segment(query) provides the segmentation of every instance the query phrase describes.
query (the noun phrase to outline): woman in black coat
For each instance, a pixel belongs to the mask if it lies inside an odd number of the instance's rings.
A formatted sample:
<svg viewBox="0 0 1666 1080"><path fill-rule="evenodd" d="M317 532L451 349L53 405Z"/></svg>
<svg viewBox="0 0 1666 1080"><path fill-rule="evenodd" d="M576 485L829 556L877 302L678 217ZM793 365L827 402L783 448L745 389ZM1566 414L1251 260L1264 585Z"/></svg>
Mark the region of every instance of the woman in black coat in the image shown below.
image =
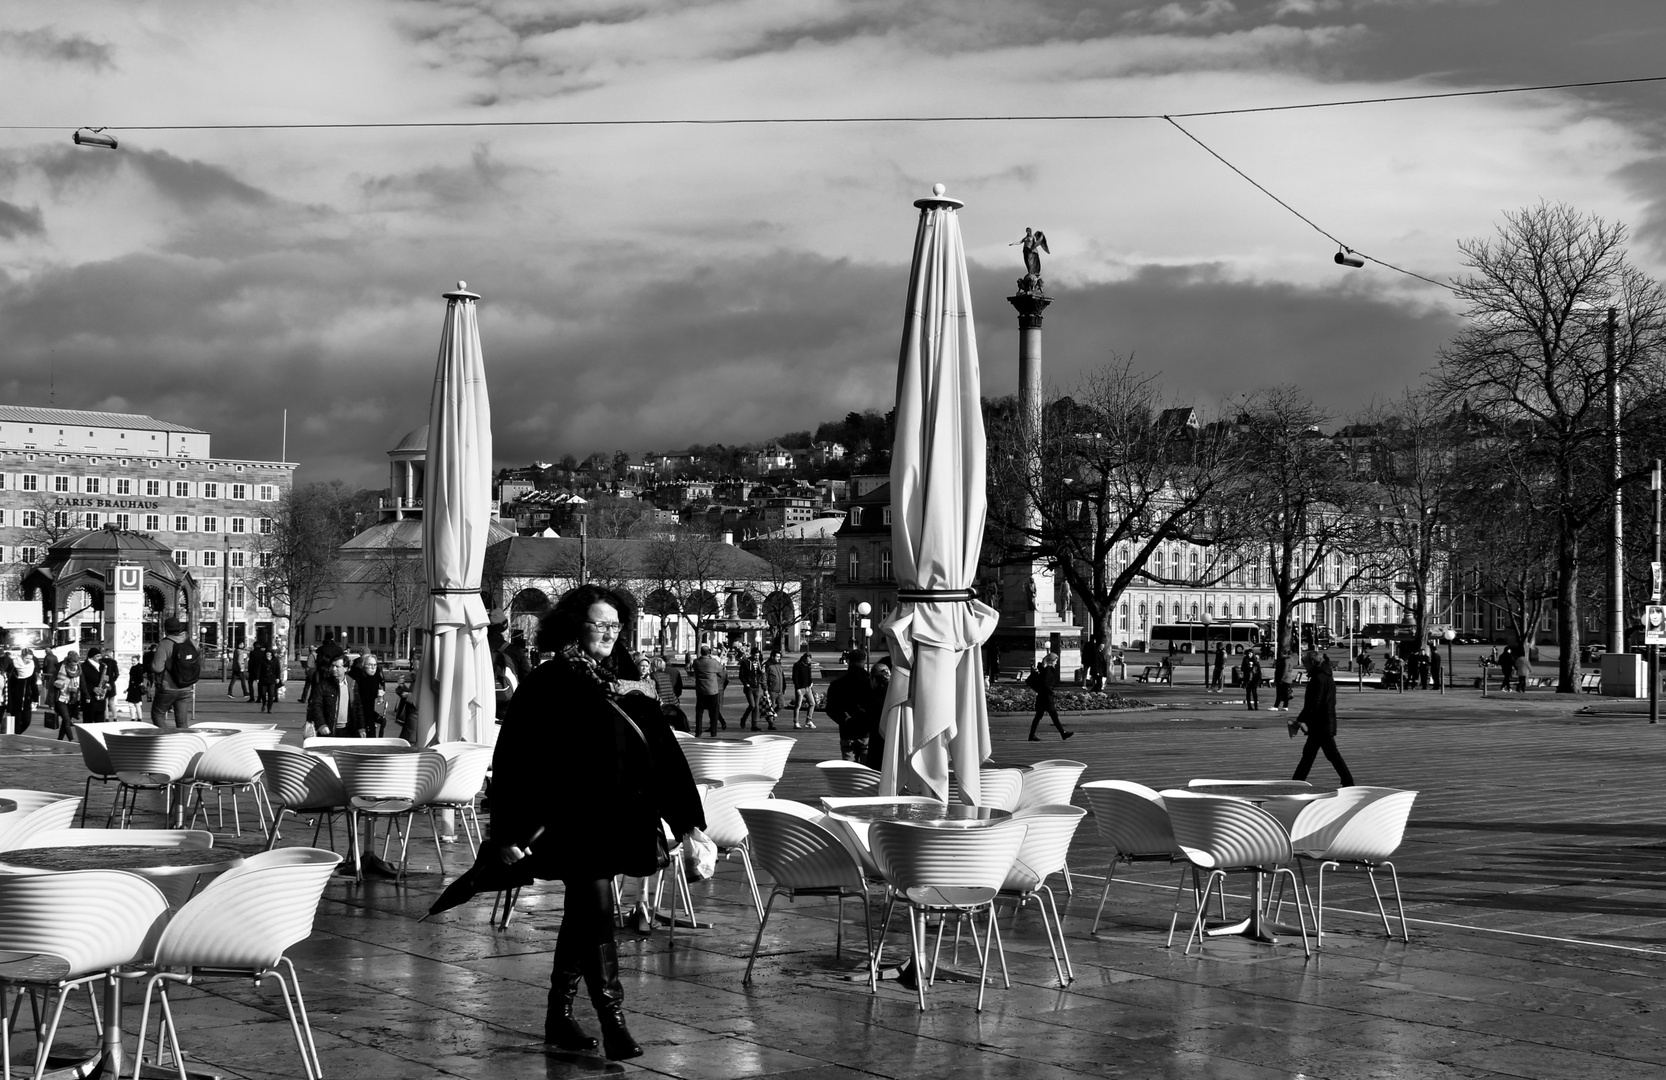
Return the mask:
<svg viewBox="0 0 1666 1080"><path fill-rule="evenodd" d="M597 1045L578 1025L571 1010L582 979L601 1020L604 1050L608 1059L632 1058L643 1053L625 1027L615 939L611 880L615 875L646 876L659 869L663 818L677 838L705 824L692 775L650 684L635 682L637 672L620 632L632 627L634 614L625 595L588 584L567 592L541 621L536 645L549 659L520 684L504 718L494 757L490 842L506 865L527 859L533 876L564 882L564 913L555 948L544 1040L566 1050L590 1050Z"/></svg>

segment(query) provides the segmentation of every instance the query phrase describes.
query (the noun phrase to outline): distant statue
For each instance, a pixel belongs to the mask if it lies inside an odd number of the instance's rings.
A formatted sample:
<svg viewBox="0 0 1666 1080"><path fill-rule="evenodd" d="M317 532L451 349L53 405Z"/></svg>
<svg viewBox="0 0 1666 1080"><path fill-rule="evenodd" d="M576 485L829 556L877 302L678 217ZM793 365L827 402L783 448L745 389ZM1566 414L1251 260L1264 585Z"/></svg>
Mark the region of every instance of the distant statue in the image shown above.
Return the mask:
<svg viewBox="0 0 1666 1080"><path fill-rule="evenodd" d="M1037 610L1037 588L1033 577L1027 577L1025 583L1025 590L1027 609L1031 611Z"/></svg>
<svg viewBox="0 0 1666 1080"><path fill-rule="evenodd" d="M1051 253L1044 233L1027 227L1025 236L1021 241L1014 242L1008 246L1020 246L1027 273L1025 277L1017 282L1021 291L1038 294L1042 291L1043 281L1041 274L1040 252Z"/></svg>

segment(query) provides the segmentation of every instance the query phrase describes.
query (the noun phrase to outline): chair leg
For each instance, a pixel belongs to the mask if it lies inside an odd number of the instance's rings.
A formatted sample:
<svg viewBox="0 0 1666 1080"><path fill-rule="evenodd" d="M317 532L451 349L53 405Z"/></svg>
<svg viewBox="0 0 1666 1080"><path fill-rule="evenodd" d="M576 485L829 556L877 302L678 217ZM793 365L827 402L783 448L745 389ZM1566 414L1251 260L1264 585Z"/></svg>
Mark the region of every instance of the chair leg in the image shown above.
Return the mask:
<svg viewBox="0 0 1666 1080"><path fill-rule="evenodd" d="M1224 891L1224 874L1216 869L1209 874L1199 901L1192 928L1189 933L1183 953L1189 955L1193 940L1196 939L1201 950L1204 934L1204 917L1207 901L1218 879Z"/></svg>
<svg viewBox="0 0 1666 1080"><path fill-rule="evenodd" d="M1098 927L1108 898L1109 889L1114 877L1114 871L1118 861L1119 861L1114 853L1105 873L1105 879L1101 897L1090 932L1090 934L1097 934Z"/></svg>
<svg viewBox="0 0 1666 1080"><path fill-rule="evenodd" d="M870 992L877 993L878 974L882 961L883 950L896 902L896 894L892 892L887 895L887 901L879 939L875 945L870 951Z"/></svg>
<svg viewBox="0 0 1666 1080"><path fill-rule="evenodd" d="M168 994L167 985L164 981L160 988L159 1000L163 1023L172 1047L172 1055L179 1080L187 1080L183 1062L183 1051L178 1038L177 1027L171 1008L171 1000ZM136 1061L135 1074L139 1072Z"/></svg>
<svg viewBox="0 0 1666 1080"><path fill-rule="evenodd" d="M761 944L761 939L775 900L780 894L779 890L772 890L768 901L764 909L762 918L759 922L757 930L742 982L746 984L750 984L753 967Z"/></svg>
<svg viewBox="0 0 1666 1080"><path fill-rule="evenodd" d="M1305 956L1312 957L1312 951L1309 942L1305 918L1302 911L1301 895L1298 890L1294 872L1287 867L1283 867L1274 871L1275 875L1289 875L1292 891L1295 895L1295 902L1298 914L1298 921L1302 936Z"/></svg>
<svg viewBox="0 0 1666 1080"><path fill-rule="evenodd" d="M1390 861L1384 861L1380 865L1390 869L1398 908L1402 926L1402 938L1409 944L1409 932L1408 928L1395 865Z"/></svg>
<svg viewBox="0 0 1666 1080"><path fill-rule="evenodd" d="M1318 899L1318 905L1315 909L1315 917L1316 935L1319 939L1322 947L1323 934L1322 923L1323 916L1324 878L1327 867L1339 867L1339 863L1332 861L1322 861L1319 866Z"/></svg>
<svg viewBox="0 0 1666 1080"><path fill-rule="evenodd" d="M80 827L85 828L88 809L88 804L90 797L90 785L93 778L89 772L84 784L84 792L83 803L80 814ZM8 1065L8 1076L9 1074L9 1063Z"/></svg>
<svg viewBox="0 0 1666 1080"><path fill-rule="evenodd" d="M302 1058L306 1080L318 1080L306 1040L293 1003L290 996L288 982L280 972L274 968L270 972L279 986L286 1008L299 1054Z"/></svg>
<svg viewBox="0 0 1666 1080"><path fill-rule="evenodd" d="M1042 909L1044 924L1050 908L1053 932L1057 935L1059 948L1055 956L1056 963L1062 955L1064 970L1061 974L1061 986L1074 981L1074 974L1068 951L1068 946L1063 932L1062 921L1056 905L1056 899L1050 887L1043 885L1041 890L1047 893L1047 904ZM1042 906L1038 895L1038 907Z"/></svg>
<svg viewBox="0 0 1666 1080"><path fill-rule="evenodd" d="M44 1073L61 1019L62 1013L68 997L67 987L60 987L52 1017L44 1039L37 1045L37 1064L33 1080L41 1080Z"/></svg>
<svg viewBox="0 0 1666 1080"><path fill-rule="evenodd" d="M359 813L355 810L348 810L350 848L354 863L354 877L355 883L363 883L362 863L363 859L359 831Z"/></svg>
<svg viewBox="0 0 1666 1080"><path fill-rule="evenodd" d="M443 855L443 846L434 807L428 807L427 814L431 828L431 833L436 851L437 860L442 877L446 874L446 870Z"/></svg>
<svg viewBox="0 0 1666 1080"><path fill-rule="evenodd" d="M1062 870L1067 896L1073 897L1074 893L1073 886L1073 882L1068 861L1062 865Z"/></svg>
<svg viewBox="0 0 1666 1080"><path fill-rule="evenodd" d="M908 914L910 927L911 953L914 965L916 987L920 1012L925 1011L927 979L923 961L923 938L926 932L924 912L918 912L910 904Z"/></svg>
<svg viewBox="0 0 1666 1080"><path fill-rule="evenodd" d="M1176 887L1176 895L1171 914L1171 924L1165 948L1172 948L1172 938L1177 925L1178 911L1181 898L1184 894L1185 879L1188 871L1194 875L1194 885L1193 892L1195 905L1201 910L1201 898L1196 891L1195 868L1188 864L1182 867L1180 879Z"/></svg>
<svg viewBox="0 0 1666 1080"><path fill-rule="evenodd" d="M747 847L743 845L737 849L741 857L755 905L755 910L761 920L763 905L757 880Z"/></svg>
<svg viewBox="0 0 1666 1080"><path fill-rule="evenodd" d="M864 881L862 895L862 906L864 917L866 940L868 952L871 956L873 946L873 939L871 917L871 904L866 883Z"/></svg>

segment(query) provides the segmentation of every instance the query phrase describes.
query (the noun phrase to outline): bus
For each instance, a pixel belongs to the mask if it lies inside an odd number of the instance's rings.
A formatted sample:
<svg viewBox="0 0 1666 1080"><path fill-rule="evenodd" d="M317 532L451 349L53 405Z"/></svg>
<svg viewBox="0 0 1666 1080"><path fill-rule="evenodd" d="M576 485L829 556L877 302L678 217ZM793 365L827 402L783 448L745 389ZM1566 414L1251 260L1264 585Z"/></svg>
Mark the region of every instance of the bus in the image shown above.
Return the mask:
<svg viewBox="0 0 1666 1080"><path fill-rule="evenodd" d="M1220 621L1209 623L1195 622L1154 625L1151 631L1149 648L1154 651L1160 651L1172 643L1182 652L1204 652L1218 642L1226 642L1230 652L1242 652L1250 648L1257 648L1262 644L1264 631L1262 624L1248 621Z"/></svg>

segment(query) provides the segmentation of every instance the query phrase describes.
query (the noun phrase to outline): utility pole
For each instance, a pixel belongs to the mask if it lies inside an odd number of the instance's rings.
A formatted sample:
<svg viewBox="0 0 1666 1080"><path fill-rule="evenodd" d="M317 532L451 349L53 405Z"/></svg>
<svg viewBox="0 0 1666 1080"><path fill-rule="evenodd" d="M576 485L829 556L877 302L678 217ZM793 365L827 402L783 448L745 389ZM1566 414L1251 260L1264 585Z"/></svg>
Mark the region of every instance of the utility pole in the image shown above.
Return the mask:
<svg viewBox="0 0 1666 1080"><path fill-rule="evenodd" d="M1611 427L1611 471L1612 493L1611 530L1608 546L1608 653L1617 655L1625 653L1624 606L1623 523L1622 518L1623 496L1623 470L1621 438L1621 415L1616 343L1618 311L1611 305L1606 312L1604 343L1609 416Z"/></svg>
<svg viewBox="0 0 1666 1080"><path fill-rule="evenodd" d="M223 533L222 572L222 586L219 604L219 627L220 675L221 679L227 679L227 640L228 628L230 549L231 538L229 533Z"/></svg>
<svg viewBox="0 0 1666 1080"><path fill-rule="evenodd" d="M578 584L582 586L588 583L588 554L587 515L582 513L578 516L579 526L579 540L580 544L579 553Z"/></svg>
<svg viewBox="0 0 1666 1080"><path fill-rule="evenodd" d="M1656 458L1651 476L1651 488L1654 493L1654 556L1651 568L1651 602L1658 605L1661 601L1662 517L1662 460ZM1651 644L1649 648L1650 708L1650 724L1657 724L1659 717L1659 693L1660 689L1659 644Z"/></svg>

